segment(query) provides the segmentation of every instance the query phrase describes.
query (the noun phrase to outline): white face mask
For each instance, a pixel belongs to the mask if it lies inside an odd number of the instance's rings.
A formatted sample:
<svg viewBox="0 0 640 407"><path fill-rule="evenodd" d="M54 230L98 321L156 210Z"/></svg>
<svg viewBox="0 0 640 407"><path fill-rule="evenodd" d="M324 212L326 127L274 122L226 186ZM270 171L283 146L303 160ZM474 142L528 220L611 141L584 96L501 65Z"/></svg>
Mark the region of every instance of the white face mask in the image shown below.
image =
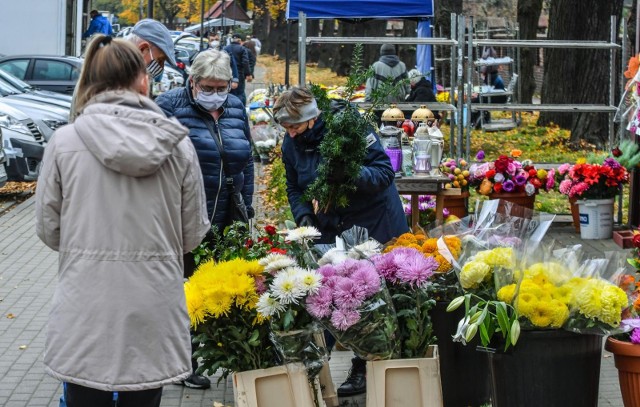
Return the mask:
<svg viewBox="0 0 640 407"><path fill-rule="evenodd" d="M196 101L200 106L206 110L211 112L216 110L220 108L224 103L227 99L228 95L228 91L223 94L217 93L213 93L209 95L206 95L199 91L196 97Z"/></svg>
<svg viewBox="0 0 640 407"><path fill-rule="evenodd" d="M220 44L220 41L216 40L214 40L210 42L210 48L218 48Z"/></svg>

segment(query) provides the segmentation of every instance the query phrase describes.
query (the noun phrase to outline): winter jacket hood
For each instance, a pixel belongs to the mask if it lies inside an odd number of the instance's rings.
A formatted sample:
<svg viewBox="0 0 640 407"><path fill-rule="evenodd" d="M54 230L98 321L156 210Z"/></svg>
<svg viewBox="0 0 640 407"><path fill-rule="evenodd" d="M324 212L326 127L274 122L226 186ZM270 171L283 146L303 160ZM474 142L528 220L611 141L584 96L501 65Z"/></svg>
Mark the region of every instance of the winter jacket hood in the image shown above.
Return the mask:
<svg viewBox="0 0 640 407"><path fill-rule="evenodd" d="M129 91L107 91L91 99L75 122L76 131L89 150L105 167L128 176L141 177L153 174L167 160L178 143L189 133L177 120L166 118L162 111L150 99ZM137 137L130 137L133 133Z"/></svg>
<svg viewBox="0 0 640 407"><path fill-rule="evenodd" d="M397 55L384 55L379 58L379 61L391 67L392 68L399 64L401 62L398 57Z"/></svg>

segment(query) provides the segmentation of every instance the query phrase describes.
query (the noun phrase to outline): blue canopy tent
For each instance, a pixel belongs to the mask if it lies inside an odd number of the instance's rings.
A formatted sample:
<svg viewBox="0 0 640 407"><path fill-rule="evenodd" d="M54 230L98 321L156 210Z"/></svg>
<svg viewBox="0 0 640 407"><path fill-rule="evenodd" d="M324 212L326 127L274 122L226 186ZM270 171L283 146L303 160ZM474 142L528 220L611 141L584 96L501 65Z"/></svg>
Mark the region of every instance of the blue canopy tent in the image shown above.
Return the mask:
<svg viewBox="0 0 640 407"><path fill-rule="evenodd" d="M419 19L417 38L431 38L431 18L434 14L434 5L433 0L400 0L395 2L387 0L321 0L288 0L286 14L286 20L297 20L300 12L305 13L305 18L312 19ZM417 45L417 69L431 79L432 67L432 45Z"/></svg>

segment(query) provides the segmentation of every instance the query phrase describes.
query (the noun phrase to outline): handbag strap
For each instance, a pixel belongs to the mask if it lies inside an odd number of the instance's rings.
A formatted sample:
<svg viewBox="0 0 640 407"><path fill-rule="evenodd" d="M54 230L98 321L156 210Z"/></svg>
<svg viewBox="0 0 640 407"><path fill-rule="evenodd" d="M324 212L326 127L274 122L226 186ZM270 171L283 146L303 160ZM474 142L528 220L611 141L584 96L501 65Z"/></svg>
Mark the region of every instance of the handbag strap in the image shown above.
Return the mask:
<svg viewBox="0 0 640 407"><path fill-rule="evenodd" d="M224 149L219 130L216 125L214 128L213 118L207 113L200 112L205 123L209 131L217 146L220 156L222 164L223 170L226 176L225 180L228 187L230 187L232 192L235 191L233 178L232 178L228 169L227 164L226 153Z"/></svg>

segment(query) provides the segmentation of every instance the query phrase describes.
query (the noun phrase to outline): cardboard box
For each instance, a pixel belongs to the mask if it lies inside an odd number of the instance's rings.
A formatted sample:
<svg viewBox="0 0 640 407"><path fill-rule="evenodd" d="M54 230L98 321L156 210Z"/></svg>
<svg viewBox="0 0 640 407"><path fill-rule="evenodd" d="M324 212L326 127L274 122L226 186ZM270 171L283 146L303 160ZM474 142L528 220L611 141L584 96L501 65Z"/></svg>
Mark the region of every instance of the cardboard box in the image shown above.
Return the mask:
<svg viewBox="0 0 640 407"><path fill-rule="evenodd" d="M438 351L437 345L431 345L425 358L417 359L398 359L367 362L367 388L366 407L442 407L443 403Z"/></svg>
<svg viewBox="0 0 640 407"><path fill-rule="evenodd" d="M312 388L309 384L306 373L306 369L302 363L293 363L282 366L237 373L233 373L233 386L235 403L235 407L315 407L314 399L312 395ZM316 379L317 396L320 407L324 406L318 380Z"/></svg>

